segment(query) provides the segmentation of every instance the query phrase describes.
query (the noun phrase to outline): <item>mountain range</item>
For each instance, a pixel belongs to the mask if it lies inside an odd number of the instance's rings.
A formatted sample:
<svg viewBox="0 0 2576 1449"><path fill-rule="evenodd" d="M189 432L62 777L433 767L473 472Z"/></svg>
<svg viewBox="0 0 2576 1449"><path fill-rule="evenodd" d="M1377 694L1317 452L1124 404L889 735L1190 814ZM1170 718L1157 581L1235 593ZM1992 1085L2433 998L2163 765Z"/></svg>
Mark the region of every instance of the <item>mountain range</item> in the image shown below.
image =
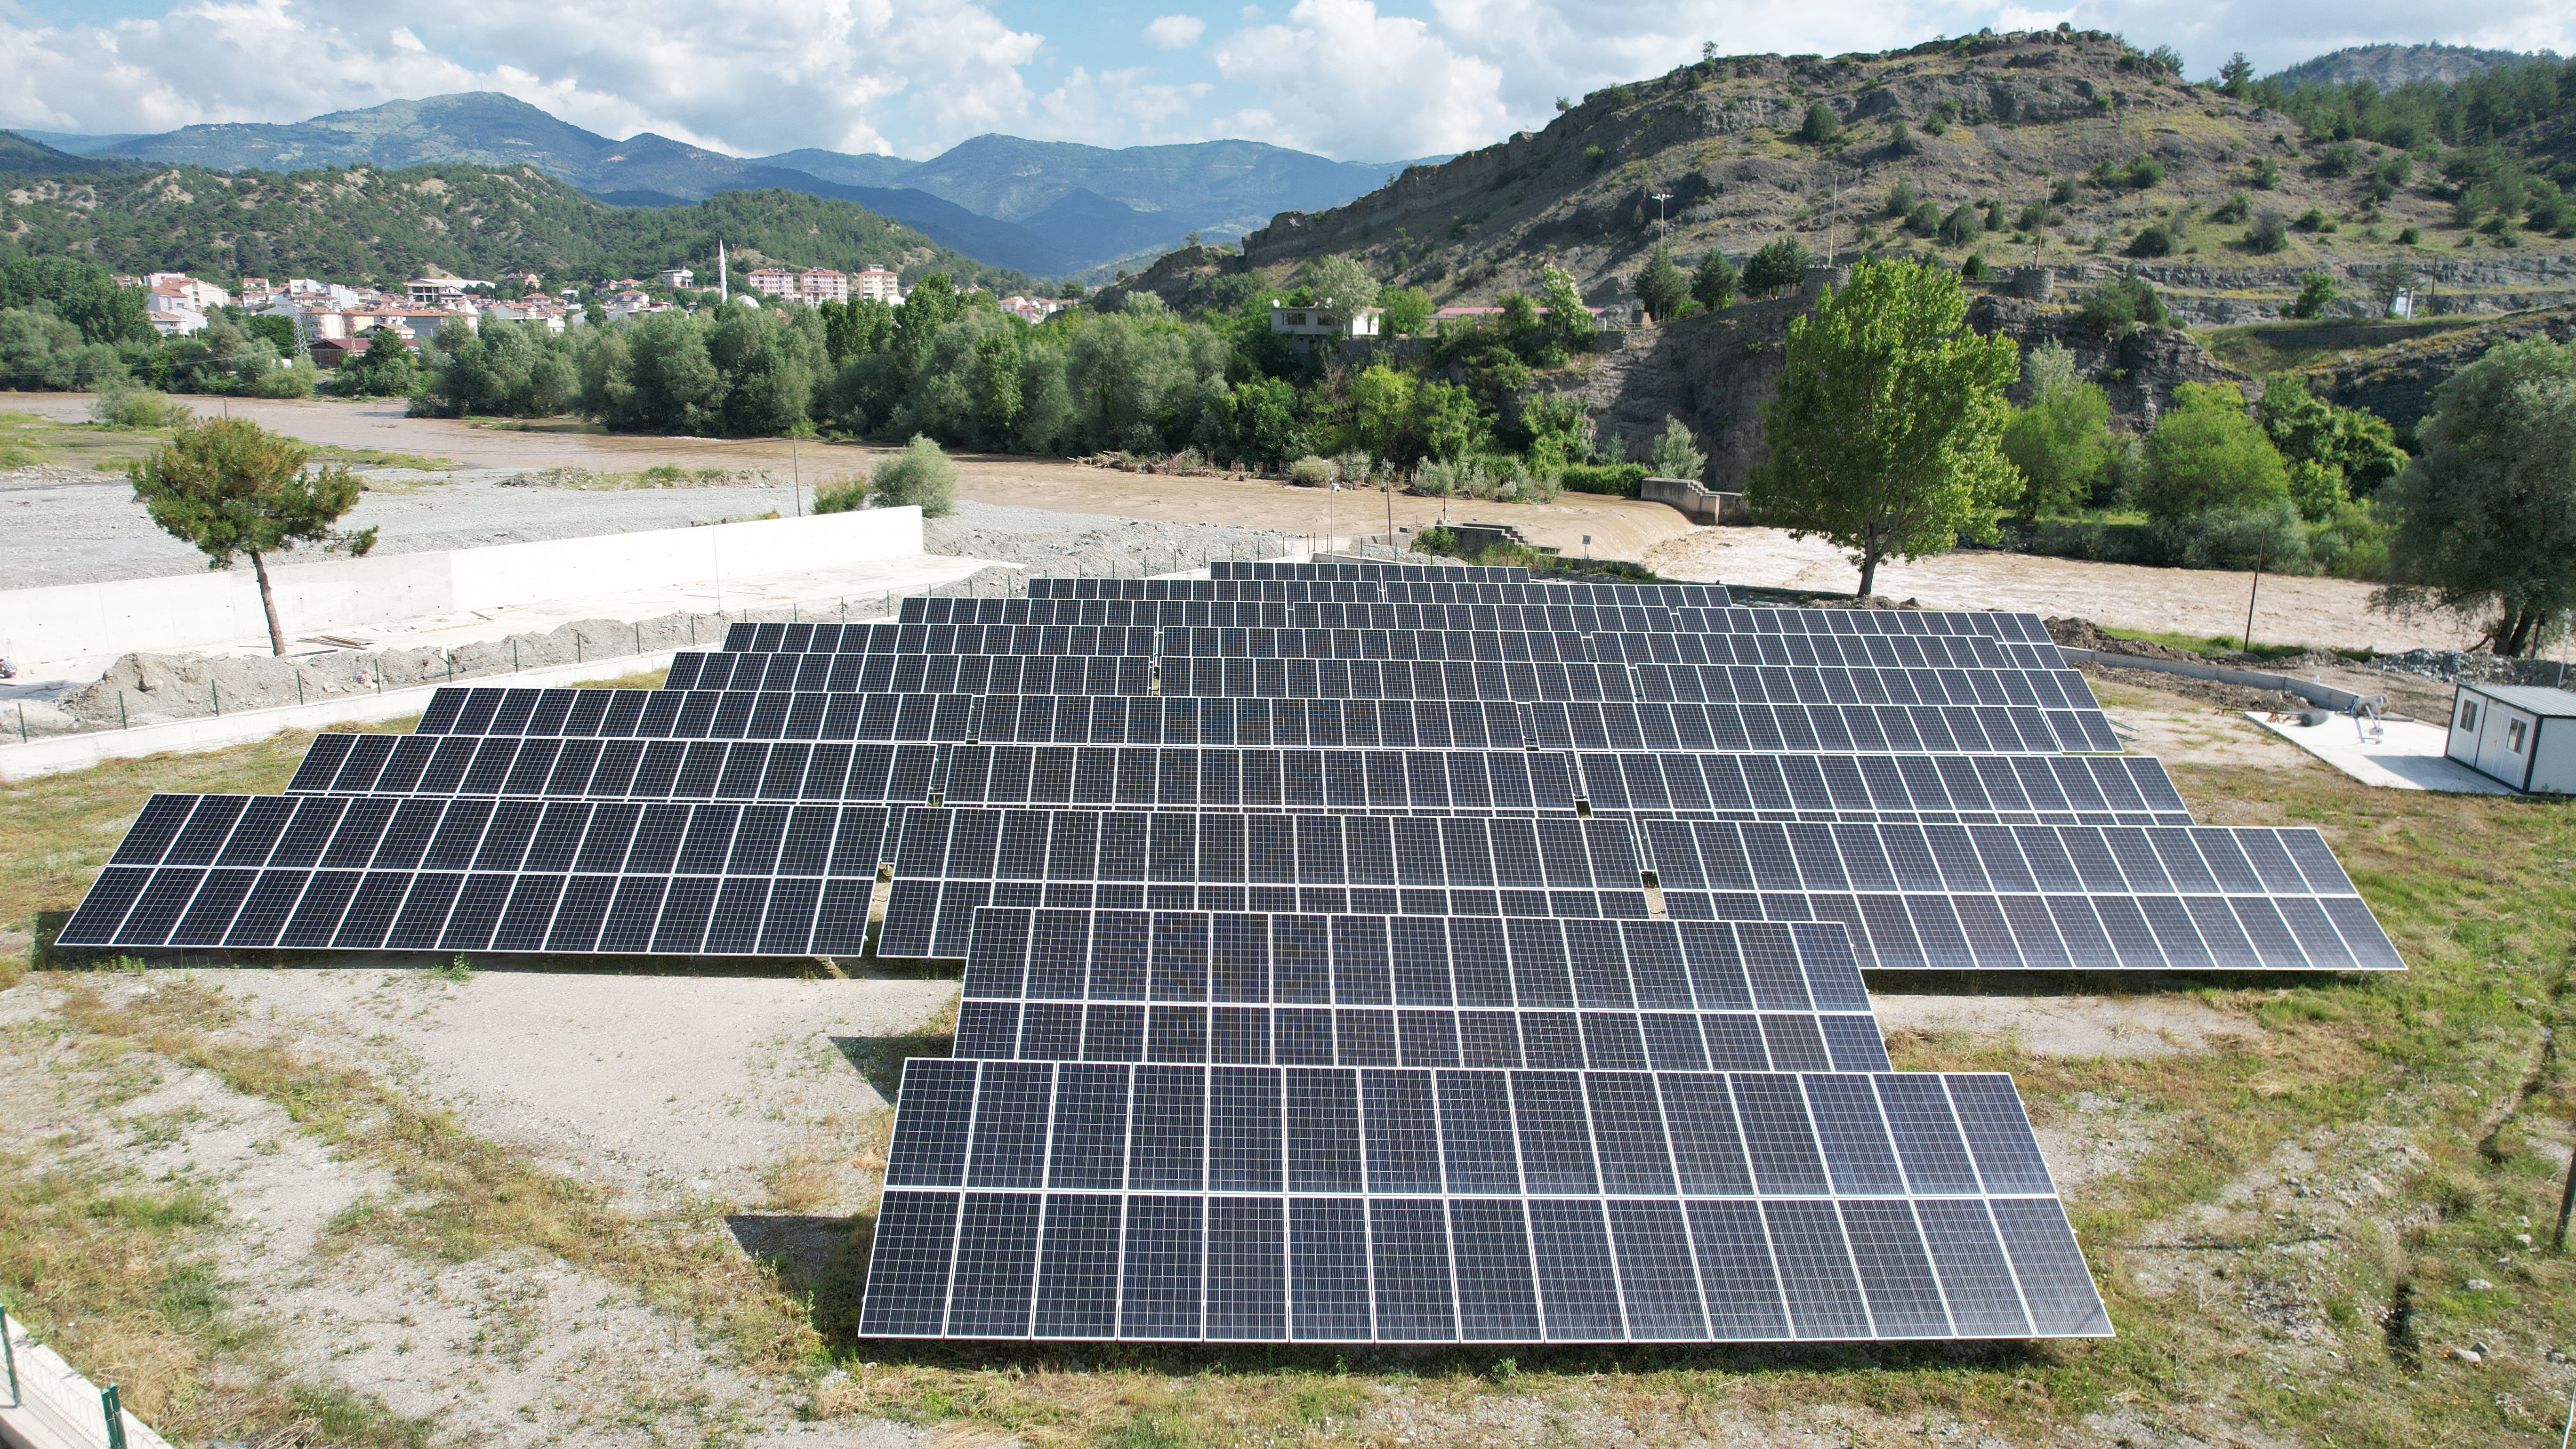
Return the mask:
<svg viewBox="0 0 2576 1449"><path fill-rule="evenodd" d="M503 168L527 164L613 205L663 207L701 200L718 192L777 188L853 202L988 264L1043 277L1079 277L1180 245L1188 232L1229 239L1262 226L1277 212L1335 207L1370 190L1407 165L1343 162L1258 142L1231 140L1119 150L984 134L927 161L806 149L750 159L730 156L646 132L620 140L593 133L505 94L472 92L393 102L293 123L203 124L155 135L82 136L33 131L20 133L57 150L104 162L116 157L225 170L289 171L362 165L390 169L458 162Z"/></svg>

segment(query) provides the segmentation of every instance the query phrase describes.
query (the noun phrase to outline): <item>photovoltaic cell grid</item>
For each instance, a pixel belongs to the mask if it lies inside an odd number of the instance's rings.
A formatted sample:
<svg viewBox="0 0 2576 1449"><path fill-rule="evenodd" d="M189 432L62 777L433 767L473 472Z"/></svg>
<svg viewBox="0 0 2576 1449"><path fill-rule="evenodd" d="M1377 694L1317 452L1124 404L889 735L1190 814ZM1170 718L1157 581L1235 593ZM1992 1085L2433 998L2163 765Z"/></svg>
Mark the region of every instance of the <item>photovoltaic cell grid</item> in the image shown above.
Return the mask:
<svg viewBox="0 0 2576 1449"><path fill-rule="evenodd" d="M2107 1334L2107 1321L2008 1077L1888 1072L1855 966L1833 925L1531 922L1511 936L1486 923L993 910L978 920L956 1059L908 1063L859 1330L869 1336L1307 1341L1658 1341L1973 1338ZM1068 1007L1089 1045L1096 1015L1104 1053L1030 1053L1032 1029L1057 1048ZM1374 932L1373 966L1323 962L1313 942ZM1167 1000L1302 1000L1321 995L1356 1007L1165 1005ZM1519 1003L1587 1000L1606 1008L1583 1016ZM1678 1009L1629 1015L1640 1000Z"/></svg>
<svg viewBox="0 0 2576 1449"><path fill-rule="evenodd" d="M1631 820L1624 818L1411 817L960 808L904 811L880 950L885 956L961 957L977 910L987 905L1630 919L1723 920L1822 920L1842 923L1863 963L1875 969L2399 969L2402 964L2317 833L2309 829Z"/></svg>

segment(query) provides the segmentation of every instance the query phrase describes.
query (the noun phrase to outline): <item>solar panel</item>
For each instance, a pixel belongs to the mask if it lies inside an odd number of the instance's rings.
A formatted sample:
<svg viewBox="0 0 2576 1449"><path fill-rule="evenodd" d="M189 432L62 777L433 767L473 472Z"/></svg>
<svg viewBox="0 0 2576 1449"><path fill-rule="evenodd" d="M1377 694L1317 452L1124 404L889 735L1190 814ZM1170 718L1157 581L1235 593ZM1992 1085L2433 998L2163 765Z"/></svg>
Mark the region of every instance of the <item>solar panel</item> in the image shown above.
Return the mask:
<svg viewBox="0 0 2576 1449"><path fill-rule="evenodd" d="M2296 970L2400 969L2395 952L2314 830L2273 828L1864 824L1493 817L1270 816L1236 811L957 810L904 811L880 951L894 957L961 958L975 909L1002 905L1627 919L1726 920L1829 920L1845 925L1862 960L1873 969Z"/></svg>
<svg viewBox="0 0 2576 1449"><path fill-rule="evenodd" d="M2007 1077L1889 1072L1854 964L1833 925L1489 922L991 909L978 918L954 1058L907 1063L860 1331L865 1336L1349 1342L1984 1338L2107 1335L2109 1325Z"/></svg>

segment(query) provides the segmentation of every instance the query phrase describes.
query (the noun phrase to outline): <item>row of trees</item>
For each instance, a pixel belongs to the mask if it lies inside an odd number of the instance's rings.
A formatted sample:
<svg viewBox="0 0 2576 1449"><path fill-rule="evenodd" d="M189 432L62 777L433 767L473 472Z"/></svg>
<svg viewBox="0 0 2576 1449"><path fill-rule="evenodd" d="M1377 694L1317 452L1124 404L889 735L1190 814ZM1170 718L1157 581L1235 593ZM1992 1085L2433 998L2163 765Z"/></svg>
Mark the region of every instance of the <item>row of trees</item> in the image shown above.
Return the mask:
<svg viewBox="0 0 2576 1449"><path fill-rule="evenodd" d="M1758 516L1851 550L1866 595L1882 560L1944 551L1963 537L1992 539L2003 516L2063 511L2123 475L2133 503L2161 528L2251 536L2256 548L2297 522L2350 524L2377 497L2393 520L2386 534L2386 607L2451 609L2488 620L2488 643L2504 654L2527 652L2576 610L2576 346L2538 339L2498 346L2443 386L2411 460L2382 420L2318 399L2291 380L2275 384L2252 411L2233 386L2184 385L2146 438L2124 448L2107 430L2108 399L2078 376L2063 349L2038 349L2030 360L2033 401L2017 413L2004 398L2020 371L2011 340L1965 330L1963 293L1938 267L1867 260L1844 287L1791 325L1781 392L1762 412L1771 458L1755 471L1747 499Z"/></svg>

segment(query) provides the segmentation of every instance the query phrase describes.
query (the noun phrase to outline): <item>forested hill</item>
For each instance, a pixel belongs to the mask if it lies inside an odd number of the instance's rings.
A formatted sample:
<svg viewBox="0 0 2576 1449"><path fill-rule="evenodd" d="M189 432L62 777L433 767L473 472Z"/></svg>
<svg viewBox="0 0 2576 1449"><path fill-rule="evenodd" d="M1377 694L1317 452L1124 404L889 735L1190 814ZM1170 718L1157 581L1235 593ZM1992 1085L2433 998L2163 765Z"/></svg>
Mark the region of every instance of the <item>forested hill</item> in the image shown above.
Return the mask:
<svg viewBox="0 0 2576 1449"><path fill-rule="evenodd" d="M360 167L287 173L214 171L188 166L115 173L6 173L0 235L31 255L78 254L115 271L180 270L211 278L310 276L330 281L396 285L433 268L463 277L492 278L534 271L554 282L650 274L666 266L688 265L711 280L717 241L726 242L737 265L764 260L851 270L875 263L915 276L935 268L1006 293L1034 286L1023 274L984 265L855 204L783 190L727 191L690 205L643 209L607 205L529 167L494 168L457 164L394 170Z"/></svg>
<svg viewBox="0 0 2576 1449"><path fill-rule="evenodd" d="M1879 54L1722 56L1584 96L1544 128L1436 165L1410 168L1392 183L1328 212L1284 214L1245 240L1245 257L1267 269L1349 252L1396 286L1422 286L1439 302L1488 302L1508 290L1535 291L1546 262L1568 269L1596 304L1624 297L1660 236L1658 194L1682 266L1716 246L1737 260L1785 236L1813 253L1937 255L1953 266L2050 264L2066 277L2135 259L2169 274L2264 271L2252 288L2295 287L2304 268L2337 274L2399 260L2428 268L2561 272L2548 260L2569 252L2566 190L2576 190L2576 70L2536 59L2460 81L2398 87L2192 83L2170 52L2144 53L2103 32L2035 31L1973 36Z"/></svg>

